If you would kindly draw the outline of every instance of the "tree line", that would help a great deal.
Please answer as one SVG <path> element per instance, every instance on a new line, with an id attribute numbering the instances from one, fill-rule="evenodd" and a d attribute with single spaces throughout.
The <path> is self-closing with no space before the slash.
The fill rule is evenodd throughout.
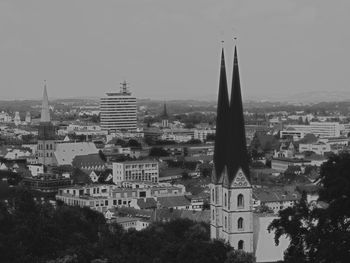
<path id="1" fill-rule="evenodd" d="M 107 224 L 103 214 L 85 207 L 86 208 L 67 206 L 60 202 L 54 206 L 47 202 L 35 202 L 32 195 L 24 189 L 18 189 L 14 197 L 6 203 L 0 203 L 0 254 L 1 262 L 129 262 L 174 263 L 199 262 L 203 263 L 208 262 L 228 263 L 233 262 L 254 262 L 254 257 L 241 251 L 234 250 L 227 244 L 219 240 L 210 240 L 209 225 L 202 223 L 198 223 L 188 220 L 176 220 L 164 223 L 158 222 L 141 231 L 131 230 L 126 231 L 118 224 Z"/>

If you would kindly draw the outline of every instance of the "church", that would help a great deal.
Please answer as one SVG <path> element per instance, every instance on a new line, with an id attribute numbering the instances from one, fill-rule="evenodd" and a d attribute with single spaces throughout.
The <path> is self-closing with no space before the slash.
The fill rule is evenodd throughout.
<path id="1" fill-rule="evenodd" d="M 210 186 L 211 196 L 210 209 L 211 207 L 211 218 L 210 229 L 212 238 L 223 239 L 236 249 L 241 249 L 247 252 L 253 253 L 253 221 L 252 198 L 252 188 L 250 182 L 248 159 L 248 155 L 246 147 L 246 142 L 242 103 L 237 53 L 237 49 L 235 46 L 234 56 L 231 95 L 229 100 L 227 84 L 224 50 L 222 48 L 217 112 L 216 131 L 214 153 L 214 167 Z"/>
<path id="2" fill-rule="evenodd" d="M 224 49 L 222 49 L 221 58 L 217 111 L 215 144 L 213 161 L 214 165 L 210 186 L 210 234 L 212 239 L 221 239 L 229 243 L 233 248 L 255 254 L 257 262 L 276 262 L 283 259 L 283 252 L 288 246 L 289 242 L 286 237 L 281 237 L 279 246 L 275 246 L 274 239 L 274 234 L 267 231 L 268 226 L 276 216 L 258 214 L 253 212 L 252 188 L 249 169 L 249 159 L 246 144 L 245 130 L 239 71 L 237 49 L 236 45 L 234 51 L 232 80 L 231 87 L 231 93 L 229 98 L 226 71 Z"/>

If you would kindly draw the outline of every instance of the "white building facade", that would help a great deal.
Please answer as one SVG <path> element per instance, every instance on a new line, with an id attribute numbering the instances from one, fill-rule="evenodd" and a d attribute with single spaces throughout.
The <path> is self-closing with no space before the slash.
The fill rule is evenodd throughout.
<path id="1" fill-rule="evenodd" d="M 110 132 L 123 131 L 136 131 L 137 127 L 137 112 L 136 97 L 133 97 L 127 89 L 127 83 L 123 82 L 120 93 L 106 93 L 106 95 L 100 99 L 100 123 L 102 130 L 106 130 Z"/>
<path id="2" fill-rule="evenodd" d="M 113 163 L 113 182 L 117 184 L 126 181 L 135 181 L 152 182 L 157 183 L 159 179 L 159 166 L 157 161 L 129 161 L 125 162 L 117 162 Z"/>

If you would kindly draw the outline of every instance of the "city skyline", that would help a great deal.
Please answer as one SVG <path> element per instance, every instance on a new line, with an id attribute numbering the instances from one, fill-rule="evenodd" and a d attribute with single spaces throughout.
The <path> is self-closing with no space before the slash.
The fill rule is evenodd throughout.
<path id="1" fill-rule="evenodd" d="M 268 0 L 264 1 L 225 1 L 221 2 L 203 1 L 165 3 L 156 0 L 133 3 L 84 1 L 48 3 L 44 1 L 33 1 L 29 4 L 3 0 L 0 4 L 0 30 L 4 39 L 0 46 L 2 77 L 0 81 L 1 92 L 0 99 L 15 99 L 40 98 L 45 78 L 51 98 L 90 97 L 99 97 L 106 92 L 119 90 L 119 82 L 127 80 L 136 98 L 175 99 L 215 99 L 219 72 L 216 68 L 219 47 L 224 39 L 228 62 L 233 57 L 233 37 L 238 37 L 238 44 L 243 62 L 241 66 L 243 72 L 242 81 L 244 88 L 243 99 L 276 99 L 305 92 L 346 92 L 349 72 L 347 62 L 350 58 L 346 49 L 350 42 L 350 35 L 346 27 L 350 19 L 347 15 L 350 9 L 350 3 L 339 0 L 337 6 L 327 1 L 301 2 Z M 232 65 L 227 63 L 229 70 Z"/>

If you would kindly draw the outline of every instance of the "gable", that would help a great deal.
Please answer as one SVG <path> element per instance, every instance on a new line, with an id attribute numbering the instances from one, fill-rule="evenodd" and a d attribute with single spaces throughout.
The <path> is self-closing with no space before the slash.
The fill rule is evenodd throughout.
<path id="1" fill-rule="evenodd" d="M 231 184 L 231 187 L 235 188 L 246 187 L 251 187 L 251 185 L 248 180 L 241 168 L 240 168 L 237 173 L 234 179 Z"/>

